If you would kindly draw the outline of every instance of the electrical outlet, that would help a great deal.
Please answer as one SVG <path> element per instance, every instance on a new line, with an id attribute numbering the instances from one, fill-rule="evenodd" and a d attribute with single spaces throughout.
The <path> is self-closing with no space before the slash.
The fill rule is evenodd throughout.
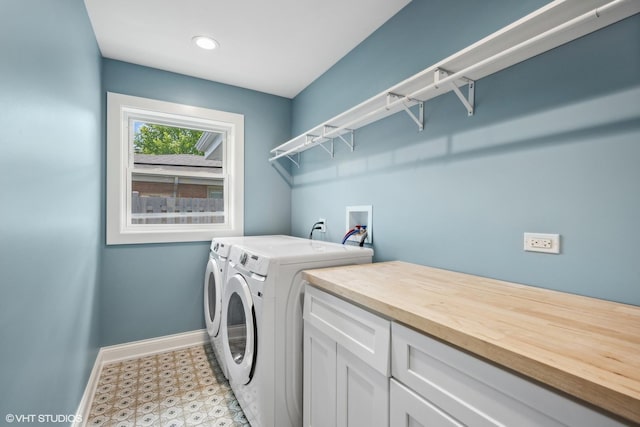
<path id="1" fill-rule="evenodd" d="M 530 233 L 524 233 L 524 251 L 549 253 L 556 254 L 560 254 L 560 238 L 559 234 Z"/>
<path id="2" fill-rule="evenodd" d="M 324 233 L 326 232 L 326 219 L 324 218 L 320 218 L 319 217 L 318 222 L 321 222 L 321 224 L 319 224 L 320 228 L 318 231 Z"/>

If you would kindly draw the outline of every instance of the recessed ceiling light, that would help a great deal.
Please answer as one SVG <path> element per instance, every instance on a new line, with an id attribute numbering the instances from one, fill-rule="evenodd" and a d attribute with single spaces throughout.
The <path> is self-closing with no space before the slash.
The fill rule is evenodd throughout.
<path id="1" fill-rule="evenodd" d="M 216 49 L 219 45 L 218 42 L 210 37 L 201 35 L 199 36 L 195 36 L 191 39 L 197 46 L 203 49 L 210 50 Z"/>

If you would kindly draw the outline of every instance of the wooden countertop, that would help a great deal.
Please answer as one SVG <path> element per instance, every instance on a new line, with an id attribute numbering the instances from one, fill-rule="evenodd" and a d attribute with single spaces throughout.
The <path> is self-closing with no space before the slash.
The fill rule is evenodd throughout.
<path id="1" fill-rule="evenodd" d="M 601 300 L 401 262 L 383 262 L 371 264 L 311 270 L 307 270 L 303 277 L 312 284 L 409 326 L 570 394 L 640 424 L 640 307 Z"/>

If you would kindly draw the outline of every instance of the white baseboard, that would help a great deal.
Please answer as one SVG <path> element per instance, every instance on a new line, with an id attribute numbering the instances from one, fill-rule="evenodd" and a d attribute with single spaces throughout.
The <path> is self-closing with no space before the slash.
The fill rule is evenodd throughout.
<path id="1" fill-rule="evenodd" d="M 121 361 L 129 359 L 142 357 L 163 352 L 176 350 L 182 348 L 203 344 L 208 341 L 208 336 L 205 329 L 149 339 L 127 343 L 104 347 L 100 349 L 103 359 L 103 364 Z"/>
<path id="2" fill-rule="evenodd" d="M 78 427 L 85 426 L 88 420 L 89 413 L 98 382 L 99 377 L 103 363 L 101 349 L 98 353 L 91 372 L 78 408 L 75 414 L 76 418 L 72 424 L 72 427 Z"/>
<path id="3" fill-rule="evenodd" d="M 206 329 L 165 336 L 122 344 L 104 347 L 100 349 L 97 356 L 86 387 L 76 414 L 81 416 L 81 422 L 76 421 L 71 425 L 74 427 L 81 427 L 86 425 L 102 367 L 106 364 L 134 358 L 137 358 L 164 352 L 177 350 L 183 348 L 207 343 L 209 339 Z"/>

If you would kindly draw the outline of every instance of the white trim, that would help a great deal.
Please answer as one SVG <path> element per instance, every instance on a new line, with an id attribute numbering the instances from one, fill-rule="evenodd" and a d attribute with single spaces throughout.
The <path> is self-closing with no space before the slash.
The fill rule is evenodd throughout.
<path id="1" fill-rule="evenodd" d="M 116 345 L 101 348 L 103 363 L 110 363 L 135 358 L 143 357 L 163 352 L 172 351 L 187 347 L 208 343 L 208 336 L 205 329 L 194 331 L 176 334 Z"/>
<path id="2" fill-rule="evenodd" d="M 82 422 L 73 422 L 72 427 L 81 427 L 86 425 L 98 382 L 101 370 L 105 364 L 176 350 L 183 348 L 204 344 L 210 341 L 206 329 L 198 330 L 143 340 L 110 346 L 100 348 L 84 392 L 77 410 L 76 414 L 81 416 Z"/>
<path id="3" fill-rule="evenodd" d="M 99 377 L 103 364 L 103 357 L 100 349 L 97 356 L 78 408 L 75 412 L 76 416 L 80 415 L 80 422 L 77 417 L 76 420 L 72 423 L 72 427 L 80 427 L 85 426 L 88 420 L 92 403 L 94 398 L 98 383 Z"/>
<path id="4" fill-rule="evenodd" d="M 198 241 L 209 241 L 215 237 L 240 236 L 244 234 L 244 116 L 239 114 L 149 99 L 108 92 L 107 97 L 107 185 L 106 240 L 108 245 L 117 244 L 152 243 Z M 222 152 L 223 174 L 215 174 L 207 175 L 213 178 L 223 178 L 225 195 L 225 224 L 191 224 L 174 226 L 150 224 L 130 224 L 130 173 L 135 171 L 130 163 L 129 130 L 129 115 L 137 117 L 149 116 L 156 122 L 163 121 L 162 116 L 169 123 L 210 131 L 223 130 L 226 136 L 226 144 Z M 191 172 L 171 171 L 170 175 L 193 176 Z M 150 173 L 146 170 L 140 173 Z"/>

